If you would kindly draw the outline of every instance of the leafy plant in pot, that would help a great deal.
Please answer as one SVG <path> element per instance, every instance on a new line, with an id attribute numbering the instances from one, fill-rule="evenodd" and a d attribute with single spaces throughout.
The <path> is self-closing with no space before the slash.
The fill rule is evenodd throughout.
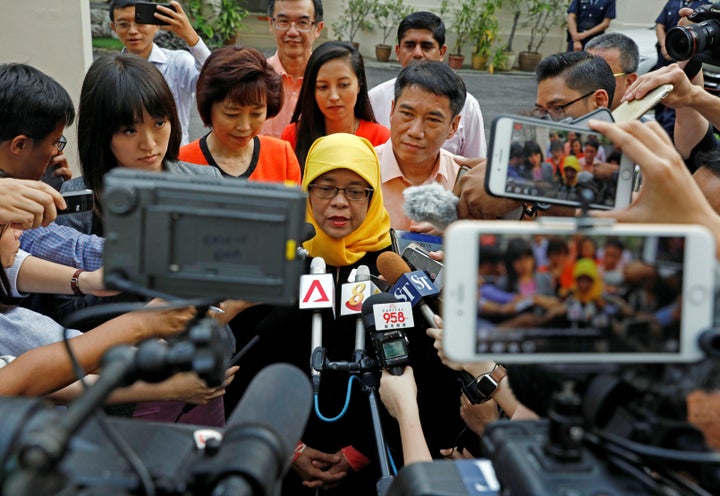
<path id="1" fill-rule="evenodd" d="M 187 7 L 188 16 L 195 30 L 203 34 L 207 45 L 211 48 L 215 48 L 224 44 L 233 44 L 236 40 L 237 33 L 242 27 L 242 22 L 249 13 L 246 9 L 241 6 L 238 0 L 221 0 L 213 5 L 201 0 L 189 0 Z"/>
<path id="2" fill-rule="evenodd" d="M 332 29 L 339 39 L 348 41 L 352 43 L 357 47 L 357 43 L 354 39 L 360 31 L 367 32 L 372 31 L 375 27 L 369 19 L 372 11 L 374 0 L 348 0 L 345 8 L 343 14 L 337 22 L 331 24 Z"/>
<path id="3" fill-rule="evenodd" d="M 530 34 L 527 51 L 519 53 L 519 65 L 521 70 L 529 71 L 533 71 L 542 58 L 540 51 L 540 47 L 543 43 L 550 29 L 559 23 L 563 16 L 565 9 L 565 3 L 556 1 L 530 0 L 525 0 L 524 6 L 527 13 L 527 18 L 522 25 L 524 27 L 530 27 Z"/>
<path id="4" fill-rule="evenodd" d="M 472 17 L 469 21 L 471 28 L 469 36 L 473 45 L 472 66 L 475 69 L 485 69 L 489 60 L 493 54 L 493 45 L 497 37 L 499 30 L 499 24 L 495 14 L 496 10 L 500 5 L 500 0 L 470 0 L 469 4 L 472 13 Z"/>
<path id="5" fill-rule="evenodd" d="M 382 43 L 375 46 L 377 61 L 388 61 L 392 50 L 392 46 L 387 44 L 388 37 L 393 33 L 396 27 L 412 10 L 412 8 L 404 4 L 402 0 L 373 0 L 372 11 L 374 22 L 374 26 L 380 30 L 382 34 Z"/>
<path id="6" fill-rule="evenodd" d="M 510 32 L 508 36 L 507 45 L 503 48 L 503 53 L 505 57 L 503 70 L 510 70 L 515 64 L 517 57 L 517 53 L 513 49 L 513 44 L 514 38 L 522 12 L 522 8 L 524 0 L 509 0 L 508 7 L 512 14 L 512 22 Z"/>
<path id="7" fill-rule="evenodd" d="M 477 0 L 463 0 L 458 7 L 452 11 L 452 21 L 451 26 L 456 36 L 453 52 L 448 55 L 448 63 L 452 68 L 457 69 L 462 67 L 464 60 L 464 56 L 462 53 L 462 46 L 469 41 L 471 33 L 473 29 L 473 22 L 475 14 L 475 9 L 477 4 Z"/>

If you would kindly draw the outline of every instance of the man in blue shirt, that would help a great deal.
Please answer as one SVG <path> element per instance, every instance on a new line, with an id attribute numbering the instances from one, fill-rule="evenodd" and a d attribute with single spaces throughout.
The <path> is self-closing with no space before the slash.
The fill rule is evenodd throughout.
<path id="1" fill-rule="evenodd" d="M 568 51 L 582 51 L 589 40 L 594 37 L 604 33 L 610 25 L 611 20 L 616 17 L 616 11 L 615 0 L 573 0 L 567 11 L 568 39 Z"/>

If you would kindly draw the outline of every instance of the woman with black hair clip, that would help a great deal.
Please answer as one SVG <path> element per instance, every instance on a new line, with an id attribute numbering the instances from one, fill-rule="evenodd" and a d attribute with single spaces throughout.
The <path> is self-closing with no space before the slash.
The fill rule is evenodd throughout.
<path id="1" fill-rule="evenodd" d="M 390 130 L 377 122 L 368 95 L 368 88 L 362 55 L 351 43 L 339 41 L 328 41 L 319 46 L 311 55 L 305 70 L 301 92 L 289 126 L 285 128 L 281 137 L 290 142 L 303 169 L 308 150 L 316 139 L 326 135 L 340 132 L 357 135 L 366 139 L 374 146 L 383 145 L 390 137 Z"/>

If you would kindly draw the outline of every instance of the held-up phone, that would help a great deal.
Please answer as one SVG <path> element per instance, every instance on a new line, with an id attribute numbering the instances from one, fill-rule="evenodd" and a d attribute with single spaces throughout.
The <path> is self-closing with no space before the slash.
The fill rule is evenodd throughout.
<path id="1" fill-rule="evenodd" d="M 403 251 L 401 255 L 404 260 L 408 263 L 413 270 L 423 270 L 430 278 L 437 285 L 442 285 L 442 273 L 444 268 L 444 264 L 430 257 L 427 250 L 412 241 Z"/>
<path id="2" fill-rule="evenodd" d="M 582 207 L 587 194 L 591 193 L 590 209 L 612 209 L 626 207 L 631 199 L 634 163 L 624 155 L 620 155 L 615 165 L 598 166 L 596 157 L 590 162 L 590 154 L 602 148 L 607 159 L 615 147 L 607 138 L 584 127 L 528 117 L 501 115 L 493 121 L 486 179 L 486 190 L 492 195 L 526 201 Z M 564 143 L 570 139 L 570 151 L 565 149 Z"/>
<path id="3" fill-rule="evenodd" d="M 68 192 L 62 195 L 67 205 L 66 209 L 57 211 L 58 215 L 92 211 L 94 207 L 94 195 L 92 190 L 88 189 L 83 190 Z"/>
<path id="4" fill-rule="evenodd" d="M 158 12 L 157 6 L 161 5 L 175 11 L 175 8 L 170 3 L 166 3 L 144 2 L 140 1 L 135 4 L 135 22 L 139 24 L 168 25 L 169 24 L 155 17 L 153 13 Z"/>
<path id="5" fill-rule="evenodd" d="M 641 99 L 624 102 L 617 107 L 612 113 L 615 122 L 626 122 L 638 119 L 653 108 L 674 89 L 673 84 L 664 84 L 651 91 Z"/>
<path id="6" fill-rule="evenodd" d="M 442 236 L 414 232 L 394 229 L 391 229 L 390 232 L 393 251 L 401 255 L 410 243 L 415 243 L 427 251 L 438 251 L 443 249 L 443 240 Z"/>
<path id="7" fill-rule="evenodd" d="M 613 363 L 692 362 L 704 357 L 698 342 L 699 335 L 713 326 L 715 258 L 715 240 L 705 228 L 690 225 L 630 224 L 588 228 L 581 231 L 572 223 L 527 223 L 459 221 L 446 230 L 446 260 L 444 292 L 444 351 L 451 360 L 459 362 L 490 360 L 511 363 Z M 525 305 L 532 298 L 532 307 Z"/>

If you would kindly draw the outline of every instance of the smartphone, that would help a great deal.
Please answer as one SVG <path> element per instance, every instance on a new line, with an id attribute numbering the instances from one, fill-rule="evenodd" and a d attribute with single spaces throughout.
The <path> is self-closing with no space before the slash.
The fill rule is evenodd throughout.
<path id="1" fill-rule="evenodd" d="M 629 205 L 632 193 L 634 163 L 624 155 L 620 155 L 617 164 L 601 168 L 585 164 L 587 149 L 603 147 L 607 157 L 614 148 L 607 138 L 584 127 L 528 117 L 502 115 L 493 120 L 485 189 L 492 195 L 526 201 L 581 207 L 586 193 L 591 193 L 590 209 L 607 209 L 622 208 Z M 580 149 L 572 155 L 559 147 L 570 138 L 580 142 Z M 598 174 L 600 170 L 605 171 L 605 175 Z M 588 143 L 595 144 L 589 148 Z"/>
<path id="2" fill-rule="evenodd" d="M 64 182 L 64 178 L 61 176 L 55 176 L 54 173 L 57 169 L 59 167 L 52 162 L 46 169 L 41 180 L 55 189 L 59 191 L 62 186 Z"/>
<path id="3" fill-rule="evenodd" d="M 154 12 L 158 12 L 157 6 L 161 5 L 175 11 L 175 9 L 170 3 L 160 3 L 139 1 L 135 5 L 135 22 L 139 24 L 169 25 L 168 23 L 159 19 L 154 16 Z"/>
<path id="4" fill-rule="evenodd" d="M 641 99 L 634 100 L 625 102 L 618 106 L 612 113 L 615 122 L 625 122 L 635 120 L 641 117 L 653 108 L 674 89 L 673 84 L 664 84 L 651 91 Z"/>
<path id="5" fill-rule="evenodd" d="M 441 236 L 394 229 L 390 229 L 393 252 L 394 251 L 402 256 L 403 253 L 410 243 L 414 243 L 427 251 L 438 251 L 443 249 L 443 237 Z"/>
<path id="6" fill-rule="evenodd" d="M 578 230 L 572 223 L 535 223 L 459 221 L 446 230 L 446 265 L 444 275 L 444 351 L 452 361 L 463 362 L 493 360 L 503 363 L 644 363 L 692 362 L 704 357 L 698 342 L 699 334 L 713 326 L 715 240 L 705 228 L 688 225 L 622 224 Z M 533 298 L 533 307 L 528 309 L 528 298 Z"/>
<path id="7" fill-rule="evenodd" d="M 408 263 L 413 270 L 422 270 L 427 273 L 431 280 L 441 289 L 442 283 L 442 276 L 444 264 L 430 257 L 427 251 L 421 246 L 412 241 L 403 251 L 401 255 L 404 260 Z"/>
<path id="8" fill-rule="evenodd" d="M 88 189 L 83 190 L 63 193 L 63 197 L 67 205 L 67 208 L 63 210 L 58 210 L 58 215 L 92 211 L 94 207 L 94 195 L 92 190 Z"/>

